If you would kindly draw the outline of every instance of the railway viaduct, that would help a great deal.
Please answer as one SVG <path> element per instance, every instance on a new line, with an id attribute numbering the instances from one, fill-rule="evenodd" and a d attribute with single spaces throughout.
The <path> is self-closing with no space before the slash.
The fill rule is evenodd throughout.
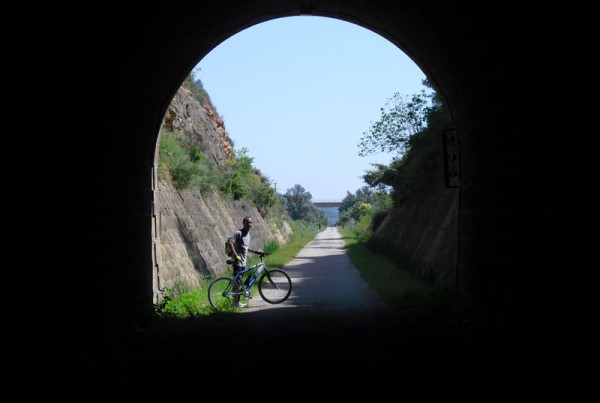
<path id="1" fill-rule="evenodd" d="M 312 203 L 317 207 L 341 207 L 342 203 L 341 201 L 337 200 L 316 200 Z"/>

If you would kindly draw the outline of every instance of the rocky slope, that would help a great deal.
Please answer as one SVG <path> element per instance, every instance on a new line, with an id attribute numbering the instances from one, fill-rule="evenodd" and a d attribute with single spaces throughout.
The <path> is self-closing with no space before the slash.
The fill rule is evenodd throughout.
<path id="1" fill-rule="evenodd" d="M 252 231 L 252 243 L 254 247 L 260 247 L 271 240 L 284 244 L 292 231 L 283 217 L 262 217 L 255 207 L 246 202 L 233 200 L 216 192 L 202 192 L 198 190 L 178 191 L 168 179 L 162 178 L 158 182 L 155 200 L 156 227 L 154 231 L 156 251 L 154 270 L 154 286 L 155 300 L 161 299 L 166 289 L 178 287 L 197 287 L 202 278 L 226 273 L 229 268 L 225 263 L 224 240 L 240 227 L 244 216 L 249 215 L 253 217 L 255 224 Z M 182 87 L 176 93 L 165 116 L 163 127 L 172 130 L 178 130 L 184 133 L 190 141 L 199 146 L 206 156 L 212 159 L 219 165 L 223 165 L 234 157 L 232 143 L 225 129 L 223 122 L 209 105 L 201 106 L 188 90 Z"/>

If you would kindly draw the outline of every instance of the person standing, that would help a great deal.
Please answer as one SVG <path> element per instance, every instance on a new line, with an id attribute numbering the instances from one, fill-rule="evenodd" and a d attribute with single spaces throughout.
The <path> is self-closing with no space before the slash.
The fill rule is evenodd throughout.
<path id="1" fill-rule="evenodd" d="M 234 275 L 245 268 L 247 259 L 247 253 L 260 253 L 260 251 L 252 249 L 249 246 L 251 238 L 250 233 L 253 223 L 251 216 L 245 216 L 243 219 L 243 226 L 232 234 L 233 235 L 227 240 L 232 254 L 232 266 Z M 234 304 L 241 308 L 247 305 L 239 302 L 239 295 L 234 300 Z M 238 289 L 242 287 L 241 278 L 237 285 Z"/>

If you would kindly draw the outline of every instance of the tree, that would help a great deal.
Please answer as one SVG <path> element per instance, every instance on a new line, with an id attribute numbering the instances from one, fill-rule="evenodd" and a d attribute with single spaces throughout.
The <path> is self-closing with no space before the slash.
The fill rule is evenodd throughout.
<path id="1" fill-rule="evenodd" d="M 304 219 L 308 216 L 310 211 L 314 206 L 311 201 L 313 196 L 308 192 L 301 185 L 297 184 L 295 186 L 287 190 L 284 196 L 287 202 L 286 204 L 288 213 L 292 219 L 296 220 L 300 219 Z"/>
<path id="2" fill-rule="evenodd" d="M 411 137 L 425 128 L 427 124 L 427 118 L 432 108 L 437 106 L 440 101 L 435 92 L 429 95 L 423 90 L 418 95 L 406 96 L 396 92 L 380 110 L 381 114 L 380 120 L 370 126 L 368 131 L 363 133 L 359 146 L 359 156 L 365 156 L 375 154 L 380 152 L 395 153 L 400 157 L 409 150 Z M 429 81 L 425 79 L 422 84 L 431 88 Z"/>
<path id="3" fill-rule="evenodd" d="M 293 188 L 288 189 L 282 197 L 286 202 L 282 203 L 286 206 L 289 216 L 294 220 L 303 220 L 309 223 L 323 225 L 327 225 L 327 217 L 324 212 L 315 206 L 312 202 L 312 195 L 308 192 L 300 185 L 296 184 Z"/>
<path id="4" fill-rule="evenodd" d="M 377 184 L 373 185 L 367 182 L 370 186 L 364 186 L 357 190 L 354 195 L 348 191 L 346 196 L 342 201 L 339 210 L 341 214 L 349 210 L 358 204 L 364 203 L 372 205 L 375 207 L 384 209 L 389 207 L 389 203 L 386 201 L 389 197 L 388 192 Z"/>
<path id="5" fill-rule="evenodd" d="M 262 183 L 255 185 L 252 189 L 252 200 L 262 217 L 265 217 L 270 208 L 278 201 L 275 190 L 270 184 L 266 183 Z"/>
<path id="6" fill-rule="evenodd" d="M 432 105 L 423 110 L 423 118 L 426 123 L 419 131 L 411 134 L 404 143 L 405 151 L 402 156 L 393 160 L 388 166 L 381 164 L 372 164 L 376 169 L 367 172 L 362 178 L 371 187 L 383 186 L 392 188 L 391 194 L 395 202 L 399 202 L 419 191 L 424 182 L 423 172 L 435 172 L 443 162 L 441 136 L 443 130 L 451 125 L 449 118 L 439 96 L 435 92 L 429 95 Z M 424 79 L 423 84 L 431 88 L 428 81 Z"/>
<path id="7" fill-rule="evenodd" d="M 352 225 L 358 222 L 365 217 L 369 216 L 369 222 L 374 217 L 381 217 L 381 220 L 378 220 L 377 225 L 379 224 L 388 211 L 392 206 L 392 200 L 390 195 L 387 191 L 376 186 L 372 187 L 364 186 L 353 194 L 348 191 L 346 196 L 342 201 L 342 205 L 339 210 L 340 213 L 339 224 L 343 226 Z M 374 188 L 380 188 L 375 191 Z"/>

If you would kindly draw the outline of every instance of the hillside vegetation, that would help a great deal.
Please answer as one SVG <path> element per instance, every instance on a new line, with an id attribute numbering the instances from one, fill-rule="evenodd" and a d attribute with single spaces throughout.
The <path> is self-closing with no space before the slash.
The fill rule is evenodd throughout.
<path id="1" fill-rule="evenodd" d="M 434 94 L 423 93 L 407 98 L 397 94 L 390 100 L 389 111 L 382 110 L 382 116 L 363 137 L 361 144 L 364 155 L 380 149 L 398 153 L 390 165 L 377 165 L 363 176 L 366 185 L 353 193 L 348 191 L 340 209 L 338 225 L 365 247 L 385 256 L 399 268 L 415 275 L 424 281 L 446 287 L 453 286 L 456 255 L 456 235 L 458 200 L 457 190 L 445 188 L 441 134 L 449 125 L 444 108 Z M 161 134 L 159 172 L 161 179 L 169 181 L 179 192 L 215 193 L 242 206 L 251 205 L 265 221 L 278 222 L 277 227 L 282 229 L 287 222 L 291 231 L 283 242 L 262 238 L 264 250 L 275 251 L 292 239 L 303 239 L 306 243 L 323 227 L 327 226 L 327 216 L 312 204 L 312 195 L 299 184 L 281 194 L 277 193 L 271 183 L 254 165 L 247 149 L 237 150 L 225 130 L 225 126 L 199 80 L 190 75 L 182 85 L 208 113 L 220 137 L 222 154 L 209 148 L 205 142 L 196 142 L 172 125 L 166 124 Z M 186 285 L 172 283 L 166 299 L 172 304 L 178 296 L 197 291 Z M 210 269 L 194 287 L 203 288 L 210 276 Z"/>

